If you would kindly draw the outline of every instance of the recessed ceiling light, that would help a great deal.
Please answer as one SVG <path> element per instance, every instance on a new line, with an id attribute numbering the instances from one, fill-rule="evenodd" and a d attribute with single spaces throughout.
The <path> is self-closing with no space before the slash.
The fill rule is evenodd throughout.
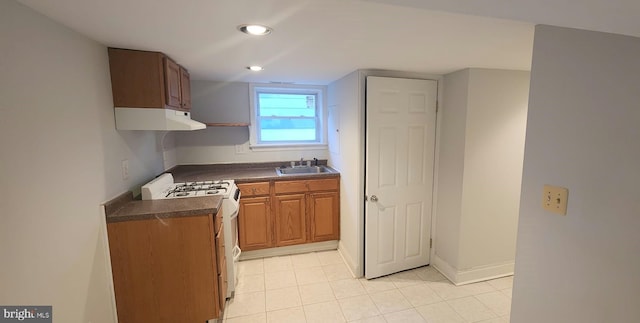
<path id="1" fill-rule="evenodd" d="M 245 24 L 237 27 L 241 32 L 252 35 L 265 35 L 270 34 L 272 30 L 273 29 L 267 26 L 254 24 Z"/>
<path id="2" fill-rule="evenodd" d="M 263 69 L 263 67 L 262 66 L 252 65 L 254 66 L 249 66 L 246 68 L 252 71 L 262 71 Z"/>

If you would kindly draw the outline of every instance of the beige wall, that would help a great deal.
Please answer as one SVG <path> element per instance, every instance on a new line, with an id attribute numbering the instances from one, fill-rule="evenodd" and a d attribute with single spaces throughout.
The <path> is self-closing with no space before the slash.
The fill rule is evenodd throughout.
<path id="1" fill-rule="evenodd" d="M 315 149 L 301 149 L 253 150 L 249 149 L 249 127 L 210 127 L 206 129 L 189 132 L 177 132 L 173 134 L 176 139 L 177 164 L 198 164 L 248 162 L 293 161 L 302 159 L 309 160 L 314 158 L 323 159 L 328 159 L 328 148 L 324 147 Z M 207 81 L 192 81 L 192 118 L 201 122 L 222 123 L 236 123 L 240 122 L 249 123 L 250 108 L 249 103 L 249 83 L 237 82 L 231 83 Z"/>
<path id="2" fill-rule="evenodd" d="M 513 272 L 523 157 L 529 82 L 529 72 L 485 69 L 467 69 L 446 76 L 440 151 L 436 229 L 436 237 L 434 265 L 455 283 L 460 284 L 507 275 Z"/>
<path id="3" fill-rule="evenodd" d="M 163 160 L 157 134 L 152 132 L 119 132 L 115 130 L 106 47 L 88 39 L 11 0 L 0 1 L 0 173 L 0 305 L 53 305 L 54 322 L 115 322 L 110 274 L 104 236 L 104 218 L 101 214 L 100 204 L 118 194 L 147 181 L 163 169 Z M 130 161 L 130 179 L 122 180 L 120 166 L 123 159 Z"/>
<path id="4" fill-rule="evenodd" d="M 436 219 L 434 231 L 435 255 L 453 267 L 458 268 L 459 253 L 462 189 L 464 169 L 464 155 L 465 135 L 468 95 L 469 70 L 465 69 L 445 76 L 443 81 L 444 85 L 444 103 L 440 113 L 443 126 L 440 130 L 440 142 L 436 208 Z"/>
<path id="5" fill-rule="evenodd" d="M 547 26 L 537 26 L 535 34 L 521 200 L 511 319 L 512 323 L 543 322 L 581 323 L 612 322 L 640 322 L 640 307 L 638 303 L 640 292 L 640 187 L 640 114 L 638 85 L 640 81 L 640 38 Z M 563 186 L 569 189 L 567 216 L 563 216 L 543 211 L 541 207 L 541 197 L 544 184 Z"/>
<path id="6" fill-rule="evenodd" d="M 362 199 L 363 191 L 363 149 L 364 145 L 363 136 L 363 115 L 361 97 L 361 88 L 359 71 L 355 71 L 330 84 L 328 90 L 329 124 L 334 125 L 339 130 L 330 142 L 330 155 L 329 164 L 341 172 L 341 182 L 340 225 L 341 233 L 339 249 L 355 276 L 363 275 L 363 260 L 362 256 L 363 234 L 363 203 Z"/>

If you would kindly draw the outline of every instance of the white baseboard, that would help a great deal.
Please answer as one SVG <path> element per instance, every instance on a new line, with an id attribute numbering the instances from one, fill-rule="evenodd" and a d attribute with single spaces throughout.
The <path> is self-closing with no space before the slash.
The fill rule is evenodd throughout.
<path id="1" fill-rule="evenodd" d="M 347 251 L 342 242 L 341 240 L 338 245 L 338 250 L 344 261 L 351 273 L 353 277 L 358 278 L 362 277 L 362 272 L 359 264 L 353 260 L 353 259 Z"/>
<path id="2" fill-rule="evenodd" d="M 313 243 L 273 248 L 249 251 L 241 251 L 240 260 L 245 260 L 269 257 L 289 255 L 303 253 L 322 251 L 335 250 L 338 248 L 338 243 L 337 239 L 332 241 L 328 241 Z"/>
<path id="3" fill-rule="evenodd" d="M 454 268 L 436 254 L 435 254 L 430 263 L 430 266 L 434 268 L 443 275 L 450 281 L 455 284 L 456 284 L 456 272 L 455 268 Z"/>
<path id="4" fill-rule="evenodd" d="M 438 271 L 454 284 L 458 286 L 507 276 L 513 275 L 514 271 L 514 262 L 508 262 L 481 266 L 463 270 L 458 270 L 436 255 L 435 255 L 431 264 Z"/>

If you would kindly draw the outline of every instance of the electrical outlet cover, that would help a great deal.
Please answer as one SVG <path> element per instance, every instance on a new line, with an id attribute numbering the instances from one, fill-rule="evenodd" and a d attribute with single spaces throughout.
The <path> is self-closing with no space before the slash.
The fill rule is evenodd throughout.
<path id="1" fill-rule="evenodd" d="M 121 165 L 122 175 L 122 179 L 124 180 L 128 180 L 129 178 L 129 160 L 127 159 L 123 159 Z"/>

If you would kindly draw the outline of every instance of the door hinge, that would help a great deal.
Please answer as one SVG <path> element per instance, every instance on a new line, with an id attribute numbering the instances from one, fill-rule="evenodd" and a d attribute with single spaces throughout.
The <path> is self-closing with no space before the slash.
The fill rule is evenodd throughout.
<path id="1" fill-rule="evenodd" d="M 431 250 L 433 243 L 433 242 L 432 238 L 430 238 L 430 241 L 429 246 Z"/>
<path id="2" fill-rule="evenodd" d="M 439 101 L 436 101 L 436 114 L 438 112 L 439 108 Z"/>

